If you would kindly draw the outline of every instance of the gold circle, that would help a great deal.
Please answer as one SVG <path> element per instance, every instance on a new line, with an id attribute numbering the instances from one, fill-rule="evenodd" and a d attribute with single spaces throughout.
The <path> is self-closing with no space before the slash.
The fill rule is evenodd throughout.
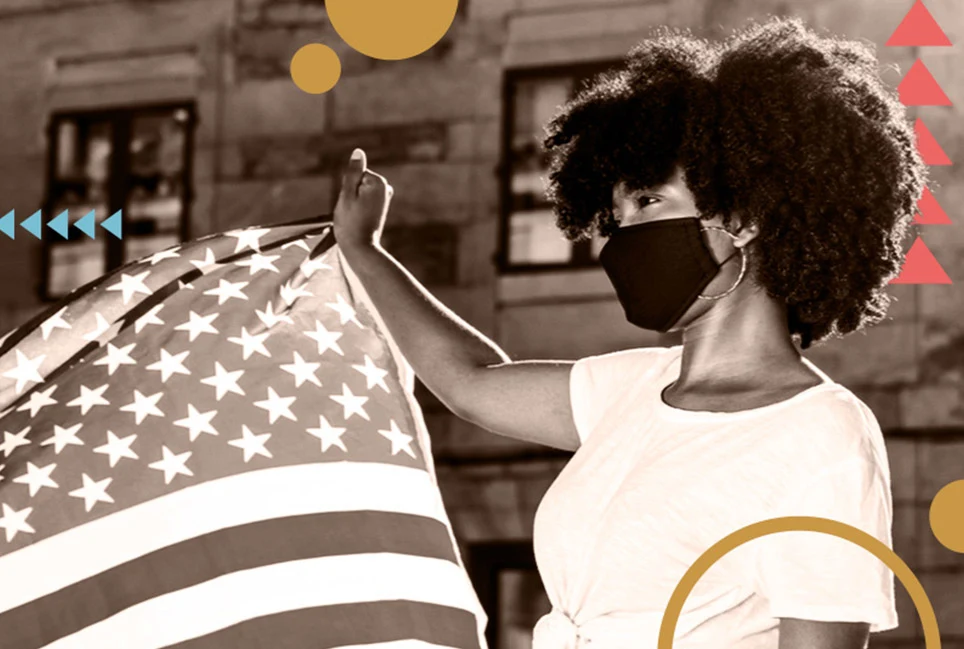
<path id="1" fill-rule="evenodd" d="M 932 605 L 922 585 L 913 572 L 896 553 L 874 537 L 856 528 L 834 520 L 815 517 L 781 517 L 762 521 L 745 527 L 732 533 L 706 550 L 684 574 L 671 596 L 663 617 L 658 638 L 657 649 L 672 649 L 676 626 L 687 598 L 701 577 L 720 559 L 734 549 L 754 539 L 777 533 L 791 531 L 805 531 L 823 533 L 852 542 L 877 557 L 890 568 L 911 597 L 920 617 L 925 641 L 925 649 L 940 649 L 941 643 L 936 615 Z"/>
<path id="2" fill-rule="evenodd" d="M 422 54 L 441 40 L 450 28 L 458 8 L 458 0 L 411 0 L 404 2 L 397 0 L 327 0 L 326 5 L 328 17 L 333 28 L 348 45 L 364 55 L 381 60 L 402 60 Z"/>
<path id="3" fill-rule="evenodd" d="M 929 516 L 931 529 L 936 539 L 945 547 L 953 552 L 964 553 L 964 480 L 958 480 L 943 487 L 934 498 L 931 504 Z"/>
<path id="4" fill-rule="evenodd" d="M 322 94 L 331 90 L 337 83 L 340 78 L 342 69 L 341 64 L 336 52 L 326 45 L 318 43 L 312 43 L 299 48 L 292 58 L 290 65 L 290 71 L 292 79 L 298 88 L 309 94 Z"/>

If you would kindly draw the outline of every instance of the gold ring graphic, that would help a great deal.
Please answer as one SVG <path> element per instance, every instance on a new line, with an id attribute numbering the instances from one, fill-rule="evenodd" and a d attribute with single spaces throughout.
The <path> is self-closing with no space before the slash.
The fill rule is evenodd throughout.
<path id="1" fill-rule="evenodd" d="M 731 551 L 752 540 L 777 533 L 791 531 L 817 532 L 837 537 L 852 542 L 877 557 L 890 568 L 911 597 L 921 620 L 925 642 L 925 649 L 940 649 L 941 643 L 936 615 L 932 605 L 922 585 L 913 572 L 896 553 L 874 537 L 852 526 L 829 519 L 802 516 L 774 518 L 755 523 L 736 531 L 714 544 L 697 559 L 681 578 L 670 599 L 663 616 L 658 639 L 657 649 L 672 649 L 675 630 L 685 601 L 701 577 L 720 559 Z"/>

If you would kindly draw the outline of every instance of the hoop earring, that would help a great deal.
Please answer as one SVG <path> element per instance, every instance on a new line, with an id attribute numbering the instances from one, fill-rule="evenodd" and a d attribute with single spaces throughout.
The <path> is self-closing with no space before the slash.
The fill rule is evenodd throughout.
<path id="1" fill-rule="evenodd" d="M 741 269 L 738 277 L 735 283 L 727 290 L 719 295 L 711 296 L 698 295 L 697 298 L 704 300 L 719 300 L 731 294 L 741 283 L 745 275 L 747 266 L 747 257 L 745 247 L 738 248 L 741 256 Z M 717 230 L 722 231 L 732 238 L 737 238 L 724 228 L 715 226 L 706 226 L 703 230 Z"/>

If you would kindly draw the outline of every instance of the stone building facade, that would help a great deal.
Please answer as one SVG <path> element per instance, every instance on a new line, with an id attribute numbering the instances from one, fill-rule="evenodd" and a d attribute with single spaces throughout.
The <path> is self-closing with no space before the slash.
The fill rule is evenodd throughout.
<path id="1" fill-rule="evenodd" d="M 453 27 L 440 44 L 413 60 L 376 62 L 346 47 L 326 21 L 324 1 L 298 0 L 0 0 L 0 41 L 4 91 L 0 96 L 0 195 L 19 216 L 60 205 L 54 193 L 55 128 L 94 131 L 93 122 L 111 124 L 118 143 L 116 114 L 136 114 L 123 128 L 138 130 L 136 111 L 170 105 L 190 133 L 173 159 L 184 205 L 170 236 L 193 237 L 241 226 L 276 223 L 331 211 L 337 166 L 355 145 L 367 148 L 372 166 L 389 177 L 397 191 L 386 237 L 388 248 L 444 302 L 518 358 L 571 358 L 664 341 L 629 326 L 590 250 L 561 250 L 558 242 L 547 244 L 536 209 L 514 199 L 537 174 L 508 153 L 569 90 L 578 77 L 618 59 L 655 25 L 684 26 L 709 35 L 769 13 L 800 15 L 811 23 L 876 43 L 894 86 L 919 55 L 955 105 L 915 109 L 953 162 L 964 163 L 964 54 L 961 49 L 964 6 L 956 0 L 928 0 L 927 6 L 956 46 L 937 49 L 888 48 L 883 45 L 913 2 L 902 0 L 463 0 Z M 964 558 L 939 546 L 928 528 L 928 505 L 940 486 L 964 477 L 964 206 L 964 179 L 959 166 L 933 167 L 932 190 L 955 224 L 921 228 L 924 240 L 956 284 L 951 286 L 894 286 L 895 303 L 889 321 L 842 343 L 828 343 L 809 353 L 821 368 L 855 391 L 873 408 L 888 436 L 895 492 L 895 540 L 897 551 L 920 577 L 937 610 L 946 648 L 964 649 Z M 502 649 L 512 646 L 512 624 L 524 629 L 540 611 L 538 587 L 532 585 L 531 538 L 534 509 L 567 457 L 488 434 L 445 412 L 428 394 L 421 392 L 449 511 L 487 602 L 509 602 L 495 614 Z M 0 327 L 6 331 L 39 310 L 51 251 L 23 235 L 0 243 Z M 302 93 L 291 81 L 287 66 L 299 46 L 322 41 L 339 52 L 344 72 L 334 91 L 319 96 Z M 903 625 L 872 646 L 921 647 L 920 626 L 910 601 L 899 587 Z M 127 199 L 116 187 L 105 194 L 104 210 Z M 59 273 L 68 279 L 80 262 Z"/>

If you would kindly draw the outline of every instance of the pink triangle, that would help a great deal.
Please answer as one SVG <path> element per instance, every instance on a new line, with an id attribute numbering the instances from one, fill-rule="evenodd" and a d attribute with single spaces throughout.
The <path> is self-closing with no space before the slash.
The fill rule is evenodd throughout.
<path id="1" fill-rule="evenodd" d="M 908 47 L 945 46 L 950 46 L 951 42 L 931 14 L 926 8 L 921 0 L 917 0 L 890 38 L 886 43 L 886 46 Z"/>
<path id="2" fill-rule="evenodd" d="M 928 187 L 925 187 L 917 206 L 917 212 L 913 223 L 923 225 L 949 225 L 953 223 L 931 192 Z"/>
<path id="3" fill-rule="evenodd" d="M 925 65 L 922 60 L 918 58 L 898 86 L 900 101 L 906 106 L 951 106 L 952 103 Z"/>
<path id="4" fill-rule="evenodd" d="M 889 283 L 893 284 L 952 284 L 952 282 L 937 260 L 920 237 L 918 237 L 908 252 L 899 276 Z"/>
<path id="5" fill-rule="evenodd" d="M 917 138 L 917 146 L 920 154 L 925 164 L 932 166 L 947 166 L 952 164 L 952 162 L 940 146 L 929 130 L 919 117 L 915 123 L 915 131 Z"/>

